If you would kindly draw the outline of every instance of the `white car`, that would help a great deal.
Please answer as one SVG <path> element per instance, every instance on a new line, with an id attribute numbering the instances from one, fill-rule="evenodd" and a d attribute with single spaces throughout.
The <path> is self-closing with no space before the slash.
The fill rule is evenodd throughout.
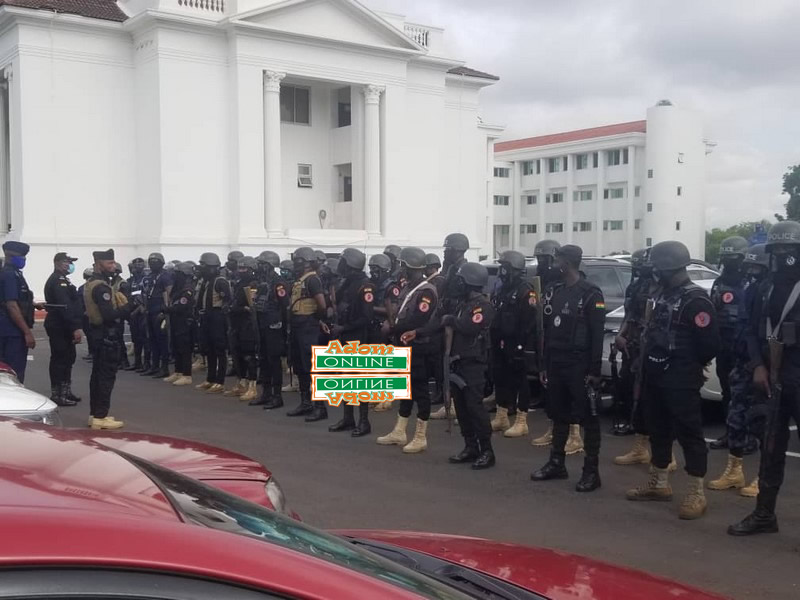
<path id="1" fill-rule="evenodd" d="M 691 263 L 687 268 L 687 272 L 691 280 L 697 285 L 709 292 L 711 289 L 715 280 L 719 277 L 720 273 L 712 268 L 708 267 L 703 264 L 697 263 Z"/>
<path id="2" fill-rule="evenodd" d="M 18 379 L 13 369 L 4 363 L 0 362 L 0 416 L 21 419 L 43 423 L 49 425 L 61 426 L 61 421 L 57 405 L 47 397 L 24 387 Z"/>

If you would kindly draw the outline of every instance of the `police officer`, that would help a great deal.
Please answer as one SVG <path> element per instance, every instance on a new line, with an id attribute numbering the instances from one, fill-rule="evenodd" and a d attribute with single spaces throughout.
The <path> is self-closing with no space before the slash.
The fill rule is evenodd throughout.
<path id="1" fill-rule="evenodd" d="M 727 528 L 729 534 L 738 536 L 777 532 L 776 502 L 784 477 L 790 420 L 800 423 L 800 300 L 800 223 L 793 221 L 782 221 L 772 226 L 768 232 L 766 250 L 771 256 L 772 271 L 759 290 L 751 317 L 748 338 L 751 363 L 754 367 L 753 380 L 756 392 L 767 396 L 767 419 L 759 473 L 759 488 L 755 510 L 740 522 Z"/>
<path id="2" fill-rule="evenodd" d="M 329 325 L 333 324 L 336 318 L 337 306 L 337 290 L 342 281 L 338 271 L 340 259 L 332 258 L 328 258 L 320 251 L 316 251 L 318 270 L 317 272 L 323 287 L 323 292 L 326 303 L 326 316 L 324 320 Z M 320 341 L 320 345 L 328 344 L 327 334 L 322 333 Z"/>
<path id="3" fill-rule="evenodd" d="M 753 371 L 748 350 L 747 341 L 750 325 L 750 316 L 753 312 L 756 299 L 762 293 L 761 286 L 769 270 L 769 257 L 766 252 L 764 243 L 746 249 L 743 265 L 745 273 L 745 290 L 739 299 L 737 328 L 734 344 L 734 367 L 730 375 L 731 397 L 726 421 L 729 451 L 728 461 L 725 470 L 718 479 L 710 481 L 708 485 L 709 489 L 722 490 L 733 488 L 740 489 L 740 496 L 753 497 L 758 496 L 758 477 L 747 487 L 742 465 L 744 455 L 753 452 L 757 449 L 762 438 L 766 416 L 766 396 L 761 393 L 757 393 L 753 384 Z"/>
<path id="4" fill-rule="evenodd" d="M 491 351 L 493 376 L 497 406 L 496 415 L 491 424 L 493 431 L 504 431 L 504 437 L 522 437 L 528 434 L 527 416 L 530 390 L 527 379 L 528 369 L 535 370 L 538 340 L 537 321 L 538 298 L 532 284 L 523 277 L 526 271 L 525 256 L 518 251 L 506 251 L 499 257 L 499 278 L 502 285 L 491 299 L 495 312 L 491 330 Z M 513 425 L 509 423 L 509 415 L 517 414 Z"/>
<path id="5" fill-rule="evenodd" d="M 707 470 L 707 447 L 703 437 L 700 389 L 704 381 L 703 369 L 716 355 L 719 345 L 718 321 L 714 307 L 705 291 L 691 282 L 685 268 L 692 261 L 685 245 L 676 241 L 664 241 L 652 247 L 650 254 L 654 277 L 659 285 L 651 316 L 643 336 L 645 420 L 650 436 L 653 469 L 646 485 L 627 491 L 628 500 L 670 500 L 673 494 L 668 481 L 668 468 L 671 461 L 673 440 L 676 436 L 683 450 L 689 482 L 688 492 L 679 509 L 680 519 L 697 519 L 707 511 L 702 482 Z"/>
<path id="6" fill-rule="evenodd" d="M 120 429 L 124 423 L 109 416 L 110 403 L 120 359 L 119 323 L 131 312 L 131 306 L 122 292 L 114 292 L 111 285 L 115 272 L 114 250 L 110 249 L 106 251 L 94 251 L 93 255 L 95 263 L 93 276 L 84 288 L 84 300 L 90 325 L 86 335 L 94 339 L 92 369 L 90 380 L 90 409 L 89 426 L 93 429 Z"/>
<path id="7" fill-rule="evenodd" d="M 538 242 L 534 248 L 534 255 L 537 261 L 536 274 L 540 279 L 543 294 L 545 289 L 560 281 L 560 274 L 555 264 L 556 251 L 561 247 L 558 241 L 546 239 Z"/>
<path id="8" fill-rule="evenodd" d="M 307 423 L 327 419 L 326 401 L 311 402 L 311 347 L 319 343 L 320 331 L 320 321 L 326 318 L 327 309 L 323 286 L 317 274 L 317 258 L 311 247 L 299 247 L 293 254 L 293 268 L 296 279 L 292 286 L 290 301 L 290 355 L 293 369 L 298 379 L 300 394 L 300 402 L 298 406 L 287 412 L 287 417 L 304 416 Z"/>
<path id="9" fill-rule="evenodd" d="M 491 442 L 491 424 L 483 402 L 489 347 L 489 333 L 494 317 L 494 308 L 483 291 L 488 281 L 488 270 L 478 263 L 465 262 L 461 264 L 448 290 L 452 298 L 458 301 L 454 314 L 445 314 L 441 320 L 441 327 L 452 329 L 451 372 L 444 375 L 449 378 L 459 425 L 465 444 L 464 450 L 448 459 L 451 464 L 471 463 L 471 468 L 477 470 L 493 467 L 496 461 Z"/>
<path id="10" fill-rule="evenodd" d="M 441 314 L 454 314 L 456 306 L 462 300 L 455 294 L 461 290 L 457 289 L 456 277 L 459 267 L 467 262 L 465 254 L 469 248 L 469 240 L 464 234 L 458 233 L 452 233 L 447 235 L 443 243 L 444 251 L 444 260 L 442 268 L 442 273 L 445 278 L 440 310 Z"/>
<path id="11" fill-rule="evenodd" d="M 243 252 L 235 250 L 228 253 L 225 265 L 220 274 L 227 279 L 232 288 L 238 278 L 238 261 L 241 260 L 244 256 Z"/>
<path id="12" fill-rule="evenodd" d="M 230 322 L 238 346 L 231 348 L 236 373 L 240 374 L 240 379 L 232 389 L 225 392 L 225 396 L 237 396 L 243 401 L 252 401 L 258 397 L 257 386 L 258 357 L 260 336 L 254 302 L 259 283 L 257 279 L 258 264 L 254 257 L 245 256 L 238 261 L 238 277 L 233 292 L 233 300 L 231 305 Z"/>
<path id="13" fill-rule="evenodd" d="M 86 283 L 92 278 L 94 271 L 94 267 L 84 269 L 83 274 L 83 278 L 84 282 L 77 290 L 80 303 L 81 314 L 83 315 L 81 323 L 82 323 L 82 329 L 84 332 L 88 331 L 89 325 L 88 316 L 86 315 L 84 299 L 84 290 Z M 87 354 L 83 358 L 87 361 L 91 362 L 92 352 L 92 346 L 93 342 L 87 335 L 85 338 L 87 342 Z"/>
<path id="14" fill-rule="evenodd" d="M 165 313 L 169 316 L 170 336 L 175 365 L 175 372 L 164 380 L 176 386 L 191 385 L 193 337 L 195 329 L 195 298 L 196 290 L 193 278 L 194 266 L 189 262 L 181 262 L 174 267 L 173 274 L 173 285 L 170 295 L 170 303 L 165 309 Z"/>
<path id="15" fill-rule="evenodd" d="M 369 341 L 378 343 L 387 341 L 382 337 L 381 330 L 384 321 L 389 317 L 384 303 L 385 301 L 387 292 L 392 282 L 390 278 L 391 266 L 391 260 L 385 253 L 371 256 L 368 264 L 370 279 L 373 285 L 374 302 L 373 315 L 373 321 L 370 331 Z"/>
<path id="16" fill-rule="evenodd" d="M 289 298 L 287 285 L 275 270 L 280 266 L 280 258 L 274 251 L 263 251 L 257 259 L 259 270 L 259 282 L 254 301 L 260 336 L 260 379 L 263 387 L 261 396 L 250 401 L 250 405 L 262 405 L 264 409 L 275 409 L 283 406 L 283 399 L 281 394 L 282 380 L 282 372 L 281 357 L 286 356 L 288 329 L 287 325 Z"/>
<path id="17" fill-rule="evenodd" d="M 642 364 L 641 345 L 641 336 L 646 325 L 647 306 L 657 287 L 652 276 L 652 266 L 649 259 L 649 249 L 639 249 L 631 255 L 632 279 L 626 290 L 624 303 L 625 313 L 624 321 L 615 340 L 615 346 L 622 356 L 622 367 L 620 375 L 620 385 L 617 391 L 622 397 L 622 410 L 630 421 L 621 423 L 614 431 L 614 435 L 627 435 L 629 431 L 635 434 L 633 446 L 629 452 L 614 458 L 614 463 L 618 465 L 649 464 L 651 459 L 648 434 L 644 421 L 643 402 L 633 396 L 641 394 L 641 388 L 637 383 L 641 384 L 641 368 Z"/>
<path id="18" fill-rule="evenodd" d="M 428 384 L 431 375 L 426 355 L 430 353 L 439 354 L 439 347 L 430 338 L 436 327 L 435 315 L 438 299 L 435 287 L 424 278 L 425 252 L 417 247 L 405 247 L 400 253 L 400 276 L 407 280 L 407 284 L 401 294 L 396 320 L 393 324 L 387 323 L 383 330 L 393 344 L 412 347 L 412 356 L 410 368 L 411 390 L 412 399 L 400 399 L 399 413 L 395 426 L 389 434 L 376 438 L 379 445 L 403 445 L 403 453 L 420 453 L 428 447 L 426 434 L 430 413 L 430 394 Z M 407 425 L 415 401 L 417 405 L 417 419 L 415 433 L 413 439 L 407 443 Z"/>
<path id="19" fill-rule="evenodd" d="M 604 337 L 605 307 L 603 295 L 600 289 L 581 274 L 579 268 L 582 258 L 582 249 L 574 245 L 566 245 L 557 249 L 555 266 L 562 278 L 552 286 L 552 295 L 546 296 L 544 311 L 544 368 L 540 375 L 541 382 L 547 389 L 553 425 L 553 438 L 550 459 L 542 468 L 532 473 L 531 480 L 538 481 L 569 478 L 565 463 L 565 449 L 571 422 L 583 425 L 585 432 L 585 457 L 582 476 L 576 486 L 578 492 L 591 492 L 601 486 L 598 464 L 601 439 L 596 392 L 601 382 L 601 369 Z"/>
<path id="20" fill-rule="evenodd" d="M 116 293 L 118 292 L 124 295 L 129 303 L 130 297 L 127 282 L 122 276 L 123 270 L 120 263 L 115 262 L 115 271 L 114 276 L 111 281 L 112 291 Z M 119 370 L 130 370 L 131 367 L 128 356 L 128 350 L 124 340 L 125 324 L 125 319 L 120 319 L 119 324 L 120 361 Z"/>
<path id="21" fill-rule="evenodd" d="M 362 251 L 352 248 L 346 248 L 342 253 L 338 265 L 339 274 L 343 281 L 338 291 L 337 318 L 336 323 L 330 330 L 330 337 L 344 343 L 354 341 L 363 343 L 368 339 L 371 324 L 374 317 L 373 312 L 375 297 L 375 287 L 365 273 L 366 257 Z M 371 428 L 368 417 L 369 403 L 359 403 L 359 424 L 355 423 L 353 406 L 346 403 L 343 407 L 343 418 L 328 429 L 333 432 L 352 430 L 352 437 L 360 437 L 371 433 Z"/>
<path id="22" fill-rule="evenodd" d="M 434 253 L 430 253 L 425 255 L 425 263 L 426 267 L 424 271 L 425 276 L 433 282 L 438 276 L 442 265 L 438 255 Z M 444 278 L 442 275 L 441 277 L 442 281 Z"/>
<path id="23" fill-rule="evenodd" d="M 286 285 L 287 290 L 291 290 L 295 279 L 293 262 L 289 259 L 281 261 L 280 267 L 280 276 Z M 286 385 L 282 387 L 282 392 L 296 392 L 299 388 L 291 366 L 289 350 L 287 345 L 287 355 L 286 360 L 282 361 L 284 363 L 283 368 L 286 373 L 289 377 L 289 381 Z M 291 330 L 290 321 L 287 321 L 286 325 L 287 335 L 287 344 L 291 337 Z"/>
<path id="24" fill-rule="evenodd" d="M 134 350 L 134 362 L 131 370 L 141 373 L 151 369 L 149 345 L 147 339 L 147 318 L 144 311 L 133 310 L 129 318 L 130 332 Z M 138 257 L 132 260 L 128 266 L 130 274 L 128 285 L 130 300 L 135 309 L 145 304 L 144 283 L 144 272 L 146 264 L 144 258 Z"/>
<path id="25" fill-rule="evenodd" d="M 383 254 L 387 256 L 391 261 L 390 276 L 393 280 L 398 280 L 400 268 L 399 259 L 402 248 L 397 245 L 391 244 L 384 247 Z"/>
<path id="26" fill-rule="evenodd" d="M 214 253 L 208 252 L 202 254 L 199 261 L 201 278 L 196 304 L 197 317 L 200 322 L 201 345 L 206 354 L 207 372 L 207 380 L 195 387 L 210 393 L 224 393 L 224 384 L 227 367 L 227 313 L 229 312 L 232 294 L 229 281 L 220 274 L 220 258 Z"/>
<path id="27" fill-rule="evenodd" d="M 228 280 L 231 290 L 234 290 L 239 276 L 238 263 L 244 256 L 243 252 L 235 250 L 228 253 L 226 262 L 221 275 Z M 227 322 L 226 324 L 228 341 L 227 346 L 231 353 L 239 346 L 235 330 L 231 325 L 228 314 L 226 316 Z M 237 370 L 237 362 L 231 358 L 230 365 L 226 365 L 226 376 L 236 376 L 237 383 L 243 376 Z"/>
<path id="28" fill-rule="evenodd" d="M 24 383 L 28 350 L 35 348 L 35 341 L 32 330 L 34 323 L 34 306 L 33 295 L 22 273 L 26 263 L 26 257 L 30 249 L 28 244 L 15 241 L 8 241 L 3 244 L 5 260 L 0 276 L 0 338 L 0 359 L 14 369 L 20 381 Z"/>
<path id="29" fill-rule="evenodd" d="M 146 285 L 148 292 L 146 303 L 148 335 L 151 357 L 151 369 L 142 373 L 142 375 L 162 379 L 169 377 L 169 343 L 164 308 L 169 304 L 169 295 L 173 284 L 171 273 L 164 269 L 165 263 L 163 255 L 157 252 L 149 254 L 148 261 L 150 273 L 147 277 L 149 281 Z"/>
<path id="30" fill-rule="evenodd" d="M 734 349 L 739 321 L 738 311 L 744 296 L 745 278 L 743 263 L 749 244 L 743 237 L 733 236 L 722 241 L 720 248 L 720 258 L 721 274 L 714 282 L 711 292 L 711 299 L 717 312 L 721 344 L 716 360 L 716 370 L 722 393 L 722 404 L 726 414 L 731 396 L 730 375 L 734 367 L 735 359 Z M 728 447 L 727 432 L 710 444 L 710 449 L 724 449 Z"/>
<path id="31" fill-rule="evenodd" d="M 49 340 L 51 353 L 49 367 L 51 386 L 51 399 L 60 406 L 74 406 L 76 402 L 68 398 L 73 366 L 76 358 L 76 344 L 80 344 L 82 337 L 82 310 L 77 290 L 67 276 L 74 272 L 74 263 L 77 259 L 70 257 L 64 252 L 59 252 L 54 257 L 54 271 L 47 280 L 44 290 L 47 314 L 44 324 Z"/>

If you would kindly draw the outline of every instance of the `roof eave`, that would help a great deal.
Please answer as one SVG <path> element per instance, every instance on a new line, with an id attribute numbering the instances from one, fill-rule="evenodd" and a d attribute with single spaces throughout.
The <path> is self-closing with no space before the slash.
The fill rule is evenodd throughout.
<path id="1" fill-rule="evenodd" d="M 592 151 L 596 149 L 601 149 L 607 145 L 617 143 L 626 139 L 630 139 L 641 143 L 633 145 L 643 145 L 646 138 L 646 132 L 629 132 L 620 134 L 576 140 L 552 144 L 534 146 L 502 151 L 495 151 L 495 155 L 498 159 L 513 160 L 518 157 L 526 156 L 533 152 L 552 153 L 552 149 L 570 149 L 578 146 L 582 146 L 594 144 L 599 148 L 590 148 L 586 151 Z"/>

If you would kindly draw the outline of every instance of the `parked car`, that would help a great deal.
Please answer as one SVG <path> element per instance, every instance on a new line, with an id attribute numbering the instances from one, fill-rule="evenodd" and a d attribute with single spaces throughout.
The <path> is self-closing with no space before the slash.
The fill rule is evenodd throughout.
<path id="1" fill-rule="evenodd" d="M 60 429 L 12 420 L 0 421 L 0 530 L 10 543 L 0 544 L 0 567 L 4 570 L 0 599 L 116 597 L 159 600 L 198 599 L 254 600 L 271 598 L 408 600 L 412 598 L 433 598 L 438 600 L 575 598 L 575 590 L 586 590 L 594 600 L 673 600 L 680 597 L 709 600 L 720 597 L 650 575 L 563 553 L 460 536 L 381 531 L 325 532 L 141 458 Z"/>
<path id="2" fill-rule="evenodd" d="M 11 367 L 0 361 L 0 416 L 10 417 L 57 426 L 61 426 L 61 420 L 57 405 L 47 397 L 27 388 L 19 381 L 15 372 Z"/>
<path id="3" fill-rule="evenodd" d="M 719 271 L 718 271 L 706 263 L 694 262 L 687 267 L 687 272 L 690 278 L 693 282 L 707 291 L 710 292 L 714 282 L 720 275 Z"/>

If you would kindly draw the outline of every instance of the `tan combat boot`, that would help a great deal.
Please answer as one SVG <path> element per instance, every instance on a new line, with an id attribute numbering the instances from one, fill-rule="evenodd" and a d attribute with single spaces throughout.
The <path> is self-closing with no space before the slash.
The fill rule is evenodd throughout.
<path id="1" fill-rule="evenodd" d="M 722 474 L 718 479 L 708 482 L 708 488 L 712 490 L 724 490 L 732 488 L 738 489 L 743 488 L 746 484 L 745 478 L 742 467 L 743 459 L 729 454 L 726 467 Z"/>
<path id="2" fill-rule="evenodd" d="M 630 451 L 620 456 L 614 457 L 613 462 L 618 465 L 648 464 L 651 460 L 651 454 L 649 446 L 649 437 L 644 435 L 636 434 L 633 445 Z"/>
<path id="3" fill-rule="evenodd" d="M 223 384 L 213 383 L 215 384 L 211 384 L 206 390 L 206 393 L 211 394 L 215 394 L 224 393 L 225 389 Z"/>
<path id="4" fill-rule="evenodd" d="M 213 383 L 206 381 L 205 381 L 200 384 L 196 385 L 195 388 L 199 390 L 207 390 L 214 385 Z"/>
<path id="5" fill-rule="evenodd" d="M 684 498 L 679 508 L 679 519 L 691 520 L 700 518 L 706 513 L 707 503 L 704 493 L 702 477 L 694 477 L 690 476 L 687 494 Z"/>
<path id="6" fill-rule="evenodd" d="M 671 461 L 668 467 L 668 472 L 671 473 L 675 472 L 678 468 L 678 464 L 673 450 L 672 455 Z"/>
<path id="7" fill-rule="evenodd" d="M 407 437 L 406 432 L 408 421 L 410 419 L 398 415 L 396 423 L 392 431 L 388 434 L 377 438 L 376 442 L 381 445 L 400 445 L 405 446 L 407 442 Z"/>
<path id="8" fill-rule="evenodd" d="M 580 424 L 571 424 L 569 436 L 565 446 L 565 455 L 573 455 L 584 451 L 584 443 L 581 436 Z"/>
<path id="9" fill-rule="evenodd" d="M 298 384 L 295 380 L 295 378 L 290 376 L 289 383 L 281 388 L 281 392 L 295 392 L 299 390 Z"/>
<path id="10" fill-rule="evenodd" d="M 497 406 L 496 410 L 496 414 L 494 418 L 491 422 L 492 431 L 504 431 L 511 426 L 508 417 L 508 409 L 503 407 Z"/>
<path id="11" fill-rule="evenodd" d="M 122 428 L 124 424 L 122 421 L 119 421 L 110 416 L 101 419 L 97 418 L 93 418 L 90 425 L 91 429 L 96 430 L 114 430 Z"/>
<path id="12" fill-rule="evenodd" d="M 403 453 L 418 453 L 423 451 L 427 448 L 426 429 L 427 431 L 428 422 L 417 418 L 414 436 L 410 442 L 402 448 Z"/>
<path id="13" fill-rule="evenodd" d="M 181 375 L 179 372 L 176 372 L 162 380 L 167 383 L 172 383 L 178 379 Z"/>
<path id="14" fill-rule="evenodd" d="M 504 431 L 504 437 L 513 438 L 527 436 L 529 432 L 527 422 L 527 411 L 519 411 L 518 409 L 514 424 L 508 429 Z"/>
<path id="15" fill-rule="evenodd" d="M 739 494 L 745 497 L 757 497 L 759 493 L 759 478 L 757 477 L 748 485 L 740 489 Z"/>
<path id="16" fill-rule="evenodd" d="M 228 397 L 233 396 L 240 396 L 246 392 L 248 387 L 248 380 L 244 379 L 240 379 L 236 385 L 232 388 L 230 390 L 226 390 L 223 395 Z"/>
<path id="17" fill-rule="evenodd" d="M 391 410 L 393 402 L 391 401 L 384 401 L 376 404 L 374 408 L 375 412 L 383 412 Z"/>
<path id="18" fill-rule="evenodd" d="M 546 432 L 542 436 L 532 439 L 531 444 L 538 447 L 544 447 L 548 446 L 552 444 L 553 430 L 553 423 L 554 422 L 550 421 Z"/>
<path id="19" fill-rule="evenodd" d="M 668 475 L 668 469 L 663 469 L 653 468 L 645 485 L 631 489 L 626 492 L 626 499 L 633 501 L 670 501 L 672 498 L 672 489 L 669 484 Z"/>
<path id="20" fill-rule="evenodd" d="M 177 386 L 182 386 L 191 385 L 193 382 L 191 376 L 184 376 L 182 375 L 172 383 L 172 385 Z"/>
<path id="21" fill-rule="evenodd" d="M 246 401 L 248 402 L 258 397 L 257 381 L 251 380 L 248 383 L 247 390 L 242 394 L 238 397 L 242 401 Z"/>
<path id="22" fill-rule="evenodd" d="M 198 356 L 194 362 L 192 363 L 191 368 L 192 372 L 206 369 L 205 359 L 201 356 Z"/>
<path id="23" fill-rule="evenodd" d="M 447 419 L 447 413 L 446 408 L 443 404 L 438 410 L 432 413 L 429 418 L 436 420 Z M 378 409 L 376 406 L 376 412 Z M 451 412 L 453 409 L 451 406 Z"/>

